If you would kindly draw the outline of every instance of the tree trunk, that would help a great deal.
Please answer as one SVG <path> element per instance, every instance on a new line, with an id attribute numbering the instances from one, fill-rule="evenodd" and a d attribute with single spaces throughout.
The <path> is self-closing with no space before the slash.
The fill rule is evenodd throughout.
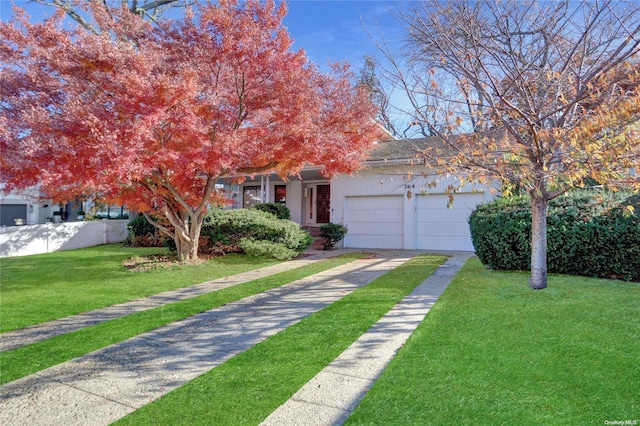
<path id="1" fill-rule="evenodd" d="M 180 261 L 193 260 L 198 260 L 198 240 L 194 241 L 190 238 L 180 238 L 180 236 L 176 235 L 175 240 L 176 248 L 176 252 L 177 256 Z"/>
<path id="2" fill-rule="evenodd" d="M 543 197 L 532 195 L 531 205 L 532 217 L 531 257 L 531 274 L 529 282 L 532 289 L 543 289 L 547 287 L 547 223 L 546 218 L 547 204 L 547 200 Z"/>
<path id="3" fill-rule="evenodd" d="M 176 253 L 180 261 L 192 260 L 197 260 L 198 258 L 199 240 L 202 227 L 202 219 L 190 217 L 192 218 L 185 218 L 182 223 L 176 223 L 175 230 L 173 237 L 176 244 Z"/>

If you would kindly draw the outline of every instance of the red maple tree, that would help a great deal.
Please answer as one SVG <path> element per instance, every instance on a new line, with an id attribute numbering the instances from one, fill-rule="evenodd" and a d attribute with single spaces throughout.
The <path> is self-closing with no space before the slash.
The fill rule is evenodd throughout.
<path id="1" fill-rule="evenodd" d="M 209 206 L 223 197 L 214 186 L 221 176 L 235 179 L 261 172 L 276 172 L 284 178 L 298 172 L 307 163 L 324 165 L 327 175 L 356 170 L 380 131 L 374 120 L 376 110 L 364 90 L 354 86 L 348 66 L 335 66 L 325 74 L 309 63 L 303 51 L 290 51 L 292 42 L 282 22 L 287 7 L 272 2 L 225 0 L 201 6 L 181 19 L 150 24 L 124 7 L 111 9 L 100 2 L 84 2 L 85 12 L 95 21 L 98 31 L 86 31 L 83 27 L 67 28 L 62 11 L 42 23 L 32 24 L 24 12 L 15 8 L 16 21 L 0 23 L 1 92 L 0 123 L 1 172 L 7 191 L 36 185 L 59 202 L 90 194 L 109 202 L 118 201 L 146 214 L 159 212 L 172 226 L 152 222 L 175 241 L 180 259 L 196 259 L 202 222 Z"/>

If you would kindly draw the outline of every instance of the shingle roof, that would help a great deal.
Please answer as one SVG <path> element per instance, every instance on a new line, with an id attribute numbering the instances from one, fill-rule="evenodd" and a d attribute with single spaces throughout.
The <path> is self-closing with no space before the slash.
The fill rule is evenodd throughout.
<path id="1" fill-rule="evenodd" d="M 417 160 L 424 161 L 423 150 L 429 147 L 442 146 L 442 142 L 440 138 L 436 137 L 428 137 L 430 138 L 408 139 L 402 139 L 387 141 L 376 144 L 370 153 L 367 161 L 372 162 L 391 161 L 404 160 L 413 161 Z"/>

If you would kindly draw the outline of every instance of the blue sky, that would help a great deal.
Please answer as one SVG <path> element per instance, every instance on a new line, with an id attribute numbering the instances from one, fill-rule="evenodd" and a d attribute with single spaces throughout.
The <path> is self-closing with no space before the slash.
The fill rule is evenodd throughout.
<path id="1" fill-rule="evenodd" d="M 395 8 L 394 3 L 389 1 L 353 0 L 349 1 L 311 0 L 296 0 L 288 2 L 289 14 L 284 20 L 292 37 L 295 41 L 294 48 L 304 48 L 312 62 L 322 66 L 329 61 L 349 61 L 356 69 L 362 65 L 364 55 L 378 56 L 378 50 L 367 32 L 368 30 L 376 39 L 381 31 L 387 41 L 393 41 L 400 36 L 402 29 L 393 16 Z"/>
<path id="2" fill-rule="evenodd" d="M 304 49 L 310 61 L 323 68 L 330 62 L 349 62 L 357 74 L 363 64 L 365 55 L 377 57 L 381 63 L 385 63 L 369 33 L 378 41 L 382 36 L 386 43 L 393 47 L 405 32 L 394 16 L 398 4 L 407 5 L 409 1 L 393 0 L 288 0 L 289 12 L 284 21 L 294 42 L 293 50 Z M 12 18 L 11 6 L 13 2 L 26 10 L 33 20 L 40 19 L 53 13 L 53 8 L 25 0 L 0 0 L 0 18 L 5 21 Z M 391 113 L 398 128 L 404 128 L 404 124 L 407 120 L 404 113 L 392 110 Z M 392 105 L 404 107 L 407 105 L 403 96 L 394 91 L 391 99 Z"/>
<path id="3" fill-rule="evenodd" d="M 356 70 L 362 66 L 364 55 L 376 56 L 379 54 L 365 27 L 377 37 L 380 32 L 384 33 L 386 39 L 391 42 L 399 36 L 401 28 L 393 16 L 394 2 L 385 0 L 288 0 L 289 13 L 284 21 L 294 41 L 294 50 L 305 49 L 310 60 L 320 66 L 325 66 L 328 62 L 349 61 Z M 0 0 L 0 13 L 2 20 L 11 20 L 11 6 L 13 2 L 26 9 L 33 19 L 39 19 L 52 13 L 53 8 L 24 0 Z"/>

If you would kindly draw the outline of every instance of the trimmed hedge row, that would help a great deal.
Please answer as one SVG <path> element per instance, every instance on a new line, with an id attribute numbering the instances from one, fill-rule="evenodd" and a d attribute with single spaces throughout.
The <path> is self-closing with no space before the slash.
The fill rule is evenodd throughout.
<path id="1" fill-rule="evenodd" d="M 634 195 L 627 192 L 615 192 L 596 190 L 574 190 L 549 202 L 547 218 L 548 268 L 549 272 L 605 278 L 613 278 L 640 282 L 640 195 Z M 530 201 L 528 197 L 498 198 L 492 203 L 479 206 L 471 215 L 469 221 L 475 251 L 482 263 L 491 269 L 506 270 L 530 270 L 531 214 Z M 635 215 L 626 210 L 624 206 L 634 206 Z"/>

